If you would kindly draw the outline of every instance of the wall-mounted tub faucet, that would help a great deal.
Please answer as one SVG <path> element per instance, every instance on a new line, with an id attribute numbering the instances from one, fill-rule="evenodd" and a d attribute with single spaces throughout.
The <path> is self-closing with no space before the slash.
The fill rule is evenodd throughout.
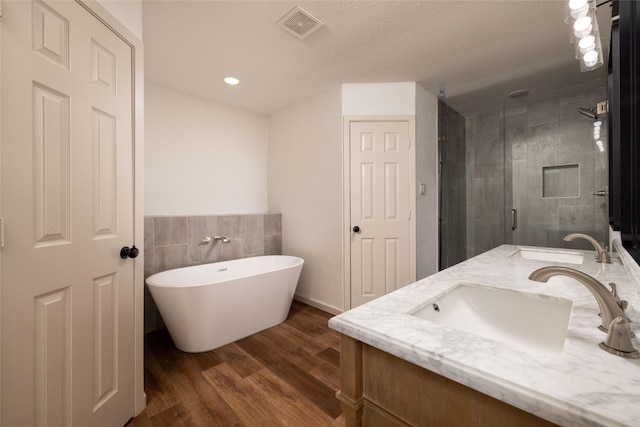
<path id="1" fill-rule="evenodd" d="M 597 252 L 597 261 L 601 263 L 611 263 L 610 257 L 608 253 L 608 248 L 597 241 L 592 237 L 588 235 L 580 233 L 576 233 L 567 235 L 562 239 L 565 241 L 571 241 L 577 238 L 581 238 L 586 240 L 590 242 L 594 247 Z"/>
<path id="2" fill-rule="evenodd" d="M 629 321 L 616 297 L 601 283 L 596 279 L 584 273 L 574 269 L 566 267 L 554 266 L 539 268 L 530 274 L 529 279 L 540 282 L 546 282 L 552 277 L 559 275 L 566 276 L 575 279 L 589 290 L 595 298 L 600 309 L 601 315 L 601 324 L 598 328 L 607 333 L 607 339 L 599 345 L 604 350 L 622 357 L 640 358 L 640 353 L 633 347 L 631 339 L 634 335 L 631 331 L 629 325 Z"/>

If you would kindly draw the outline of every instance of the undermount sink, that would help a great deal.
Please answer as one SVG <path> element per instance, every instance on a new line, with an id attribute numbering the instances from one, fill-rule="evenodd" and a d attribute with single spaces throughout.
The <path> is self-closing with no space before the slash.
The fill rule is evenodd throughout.
<path id="1" fill-rule="evenodd" d="M 555 355 L 561 354 L 564 345 L 572 304 L 572 300 L 471 283 L 460 283 L 430 300 L 420 308 L 410 314 L 416 317 L 449 327 L 505 343 L 526 351 Z"/>
<path id="2" fill-rule="evenodd" d="M 547 249 L 523 248 L 519 248 L 510 256 L 526 259 L 559 263 L 579 264 L 583 264 L 584 258 L 584 253 L 561 250 Z"/>

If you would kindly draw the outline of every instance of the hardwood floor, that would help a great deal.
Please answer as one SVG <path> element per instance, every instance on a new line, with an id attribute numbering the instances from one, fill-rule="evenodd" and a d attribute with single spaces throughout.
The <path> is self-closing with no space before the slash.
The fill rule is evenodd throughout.
<path id="1" fill-rule="evenodd" d="M 344 426 L 341 408 L 335 394 L 339 387 L 339 339 L 337 334 L 328 328 L 327 321 L 332 315 L 294 300 L 287 319 L 284 323 L 210 352 L 194 354 L 181 352 L 175 348 L 166 330 L 150 333 L 145 338 L 145 390 L 147 394 L 147 408 L 128 423 L 127 427 L 202 426 L 305 426 Z"/>

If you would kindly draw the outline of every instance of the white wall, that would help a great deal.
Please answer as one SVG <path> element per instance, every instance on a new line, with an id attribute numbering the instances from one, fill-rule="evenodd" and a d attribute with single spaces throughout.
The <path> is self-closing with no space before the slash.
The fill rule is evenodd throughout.
<path id="1" fill-rule="evenodd" d="M 342 112 L 343 116 L 356 115 L 416 115 L 416 82 L 401 82 L 399 83 L 380 83 L 342 84 Z"/>
<path id="2" fill-rule="evenodd" d="M 147 83 L 145 87 L 145 215 L 179 215 L 264 213 L 267 209 L 267 121 L 265 116 L 226 106 L 190 96 Z"/>
<path id="3" fill-rule="evenodd" d="M 416 176 L 418 193 L 420 182 L 425 184 L 425 195 L 417 195 L 416 203 L 417 215 L 416 235 L 417 279 L 421 279 L 437 272 L 439 267 L 438 259 L 439 255 L 439 210 L 438 159 L 437 120 L 438 116 L 437 105 L 437 98 L 421 86 L 416 84 L 416 132 L 417 136 L 416 157 Z"/>
<path id="4" fill-rule="evenodd" d="M 304 257 L 305 262 L 296 293 L 298 298 L 331 312 L 342 312 L 342 277 L 342 139 L 341 94 L 339 87 L 278 112 L 269 117 L 269 138 L 268 163 L 269 167 L 268 206 L 270 211 L 282 213 L 282 239 L 283 253 Z"/>
<path id="5" fill-rule="evenodd" d="M 137 37 L 142 41 L 142 0 L 97 0 L 97 2 L 109 12 Z"/>

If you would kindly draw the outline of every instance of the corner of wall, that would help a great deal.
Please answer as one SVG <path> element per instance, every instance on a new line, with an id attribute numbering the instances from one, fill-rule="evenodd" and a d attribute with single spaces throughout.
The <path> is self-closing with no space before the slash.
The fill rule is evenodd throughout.
<path id="1" fill-rule="evenodd" d="M 270 115 L 268 119 L 268 210 L 282 212 L 282 253 L 303 257 L 305 261 L 296 293 L 300 300 L 314 302 L 315 307 L 342 308 L 342 272 L 342 152 L 341 87 L 336 87 Z"/>
<path id="2" fill-rule="evenodd" d="M 143 36 L 142 25 L 142 0 L 115 1 L 113 0 L 98 0 L 96 1 L 110 13 L 137 37 L 142 40 Z"/>
<path id="3" fill-rule="evenodd" d="M 438 238 L 439 187 L 438 164 L 438 123 L 437 98 L 421 85 L 416 85 L 416 178 L 417 182 L 416 187 L 420 189 L 420 184 L 424 184 L 425 192 L 424 196 L 416 192 L 416 236 L 417 280 L 438 272 Z"/>

